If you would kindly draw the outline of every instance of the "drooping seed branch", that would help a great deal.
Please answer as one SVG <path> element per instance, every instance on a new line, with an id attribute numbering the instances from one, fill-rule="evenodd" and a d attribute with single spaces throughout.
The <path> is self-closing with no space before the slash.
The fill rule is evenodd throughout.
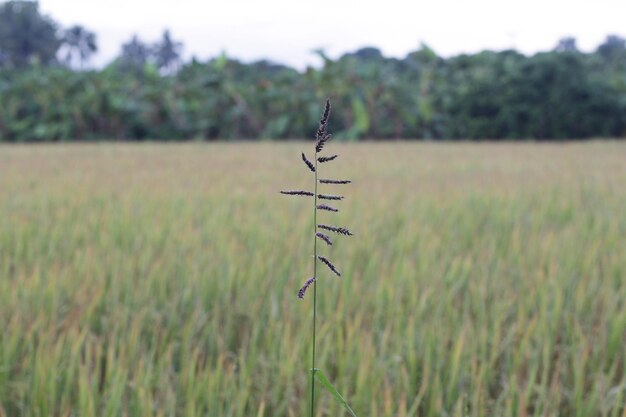
<path id="1" fill-rule="evenodd" d="M 281 194 L 288 195 L 307 196 L 312 196 L 316 195 L 312 192 L 305 191 L 299 190 L 291 190 L 287 191 L 280 191 Z"/>
<path id="2" fill-rule="evenodd" d="M 320 157 L 316 160 L 321 163 L 325 163 L 333 160 L 337 158 L 340 155 L 331 155 L 333 156 L 324 157 Z"/>
<path id="3" fill-rule="evenodd" d="M 320 153 L 323 148 L 325 143 L 331 137 L 327 132 L 328 122 L 331 108 L 330 104 L 330 100 L 326 100 L 324 111 L 318 128 L 316 132 L 316 141 L 317 139 L 316 148 L 316 153 Z"/>
<path id="4" fill-rule="evenodd" d="M 331 262 L 326 258 L 322 256 L 318 256 L 318 259 L 324 263 L 330 270 L 338 276 L 339 276 L 340 278 L 341 274 Z"/>
<path id="5" fill-rule="evenodd" d="M 318 204 L 317 207 L 318 210 L 322 210 L 334 212 L 338 212 L 339 211 L 338 209 L 328 205 L 324 204 Z"/>
<path id="6" fill-rule="evenodd" d="M 318 140 L 316 144 L 316 153 L 320 153 L 323 149 L 325 144 L 331 137 L 331 135 L 329 134 L 327 134 L 322 137 L 318 138 Z"/>
<path id="7" fill-rule="evenodd" d="M 316 170 L 316 169 L 312 162 L 309 161 L 306 157 L 304 153 L 302 153 L 302 159 L 309 169 L 313 172 L 317 171 Z"/>
<path id="8" fill-rule="evenodd" d="M 332 242 L 329 236 L 326 235 L 320 232 L 317 232 L 316 235 L 319 238 L 324 241 L 327 245 L 332 246 L 333 243 Z"/>
<path id="9" fill-rule="evenodd" d="M 319 195 L 317 196 L 319 199 L 332 200 L 341 200 L 345 197 L 341 196 L 333 195 L 319 194 L 317 194 Z"/>
<path id="10" fill-rule="evenodd" d="M 318 228 L 334 232 L 340 234 L 348 236 L 353 236 L 352 232 L 346 228 L 340 227 L 331 226 L 322 224 L 318 224 L 317 226 Z"/>
<path id="11" fill-rule="evenodd" d="M 349 184 L 353 181 L 347 180 L 343 180 L 325 179 L 320 179 L 319 182 L 323 184 Z"/>
<path id="12" fill-rule="evenodd" d="M 300 299 L 304 299 L 305 294 L 310 285 L 317 280 L 316 279 L 315 277 L 311 277 L 313 278 L 308 279 L 300 289 L 299 288 L 298 294 L 298 298 Z"/>

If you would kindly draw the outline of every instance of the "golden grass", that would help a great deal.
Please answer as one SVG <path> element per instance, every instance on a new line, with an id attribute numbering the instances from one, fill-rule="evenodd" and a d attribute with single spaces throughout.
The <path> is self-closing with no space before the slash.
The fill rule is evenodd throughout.
<path id="1" fill-rule="evenodd" d="M 311 269 L 309 200 L 294 201 L 277 193 L 287 186 L 307 188 L 310 178 L 298 156 L 314 144 L 245 144 L 0 146 L 0 416 L 300 416 L 306 413 L 311 300 L 298 301 L 295 294 Z M 332 144 L 340 159 L 325 166 L 328 176 L 353 180 L 339 214 L 320 214 L 356 232 L 351 240 L 338 240 L 331 255 L 342 267 L 342 278 L 321 274 L 318 291 L 318 356 L 320 365 L 360 416 L 626 416 L 626 143 L 594 142 L 575 144 Z M 318 415 L 341 415 L 338 406 L 322 395 Z"/>

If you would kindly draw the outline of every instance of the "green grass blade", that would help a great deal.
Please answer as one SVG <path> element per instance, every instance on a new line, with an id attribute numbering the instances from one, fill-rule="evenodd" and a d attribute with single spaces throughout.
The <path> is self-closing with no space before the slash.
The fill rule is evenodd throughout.
<path id="1" fill-rule="evenodd" d="M 347 412 L 349 412 L 353 417 L 357 417 L 355 413 L 351 408 L 343 397 L 326 377 L 321 370 L 317 369 L 317 368 L 313 370 L 315 379 L 345 408 Z"/>

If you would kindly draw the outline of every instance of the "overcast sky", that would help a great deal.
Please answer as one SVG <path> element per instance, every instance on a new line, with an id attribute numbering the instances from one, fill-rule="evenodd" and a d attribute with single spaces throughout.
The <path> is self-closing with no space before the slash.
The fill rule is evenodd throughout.
<path id="1" fill-rule="evenodd" d="M 193 55 L 203 60 L 225 51 L 231 56 L 247 61 L 265 58 L 300 68 L 319 62 L 310 50 L 323 47 L 333 58 L 363 46 L 376 46 L 389 56 L 403 57 L 424 42 L 441 55 L 448 56 L 463 52 L 476 52 L 482 50 L 515 48 L 525 53 L 552 49 L 559 39 L 566 36 L 576 36 L 580 50 L 593 50 L 609 33 L 626 37 L 626 0 L 442 0 L 420 1 L 385 0 L 216 0 L 105 0 L 40 0 L 40 8 L 64 26 L 79 23 L 98 34 L 100 50 L 94 61 L 99 64 L 106 63 L 119 53 L 120 45 L 136 33 L 145 41 L 152 42 L 159 38 L 164 29 L 169 28 L 174 38 L 184 42 L 186 59 Z"/>

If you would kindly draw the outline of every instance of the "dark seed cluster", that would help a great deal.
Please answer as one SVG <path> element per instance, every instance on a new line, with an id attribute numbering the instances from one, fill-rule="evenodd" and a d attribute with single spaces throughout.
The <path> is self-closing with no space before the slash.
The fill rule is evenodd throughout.
<path id="1" fill-rule="evenodd" d="M 315 167 L 312 162 L 309 161 L 306 157 L 304 153 L 302 153 L 302 159 L 311 171 L 314 172 L 316 171 Z"/>
<path id="2" fill-rule="evenodd" d="M 317 155 L 323 150 L 326 143 L 332 136 L 327 132 L 329 119 L 331 108 L 329 99 L 327 100 L 324 109 L 315 137 L 316 141 L 315 146 L 315 158 L 313 162 L 306 157 L 304 152 L 301 156 L 303 161 L 310 171 L 314 173 L 316 182 L 320 184 L 330 184 L 334 185 L 351 184 L 350 180 L 328 179 L 318 179 L 317 176 L 319 171 L 317 163 L 324 163 L 332 161 L 336 159 L 339 155 L 323 156 Z M 344 199 L 342 195 L 324 194 L 301 190 L 279 191 L 285 195 L 308 196 L 315 196 L 315 209 L 330 212 L 339 212 L 337 208 L 324 204 L 318 204 L 317 199 L 326 200 L 339 201 Z M 318 229 L 325 230 L 347 236 L 354 235 L 346 228 L 321 224 L 316 224 L 315 233 L 315 238 L 321 240 L 329 246 L 333 246 L 333 242 L 327 234 L 319 232 Z M 316 263 L 318 260 L 324 264 L 335 274 L 340 277 L 341 273 L 337 269 L 333 263 L 326 257 L 317 255 Z M 298 292 L 298 298 L 303 299 L 308 288 L 316 282 L 316 275 L 305 282 Z M 315 189 L 317 192 L 317 183 Z M 316 244 L 316 253 L 317 251 L 317 242 Z"/>
<path id="3" fill-rule="evenodd" d="M 330 226 L 322 224 L 318 224 L 317 227 L 323 229 L 347 236 L 353 236 L 353 235 L 348 229 L 341 227 Z"/>
<path id="4" fill-rule="evenodd" d="M 349 184 L 352 182 L 349 180 L 343 180 L 325 179 L 320 179 L 319 182 L 323 184 Z"/>
<path id="5" fill-rule="evenodd" d="M 329 269 L 338 276 L 341 276 L 341 274 L 331 262 L 326 258 L 322 256 L 318 256 L 318 259 L 328 266 Z"/>
<path id="6" fill-rule="evenodd" d="M 318 158 L 318 162 L 323 163 L 331 161 L 337 158 L 339 156 L 337 155 L 331 155 L 333 156 L 325 157 L 320 157 Z"/>
<path id="7" fill-rule="evenodd" d="M 314 196 L 314 193 L 306 191 L 296 190 L 294 191 L 280 191 L 281 194 L 290 195 L 309 196 Z"/>
<path id="8" fill-rule="evenodd" d="M 333 243 L 332 242 L 329 236 L 326 235 L 320 232 L 317 232 L 316 235 L 319 238 L 324 241 L 327 245 L 332 246 Z"/>
<path id="9" fill-rule="evenodd" d="M 332 200 L 341 200 L 345 197 L 341 196 L 333 195 L 319 194 L 317 194 L 319 195 L 317 196 L 319 199 Z"/>
<path id="10" fill-rule="evenodd" d="M 325 204 L 320 204 L 316 206 L 318 210 L 322 210 L 334 212 L 338 212 L 339 210 L 336 208 L 329 206 Z"/>
<path id="11" fill-rule="evenodd" d="M 331 108 L 329 99 L 327 99 L 325 105 L 324 111 L 318 128 L 316 132 L 316 153 L 320 153 L 323 148 L 326 141 L 331 138 L 329 134 L 327 134 L 328 122 L 329 117 Z"/>
<path id="12" fill-rule="evenodd" d="M 331 137 L 331 135 L 329 134 L 327 134 L 323 137 L 319 138 L 316 144 L 316 153 L 318 153 L 322 151 L 325 144 Z"/>
<path id="13" fill-rule="evenodd" d="M 309 279 L 308 279 L 303 286 L 299 289 L 298 294 L 298 298 L 300 299 L 304 299 L 305 294 L 307 290 L 312 283 L 316 281 L 316 279 L 317 278 L 313 277 Z"/>

